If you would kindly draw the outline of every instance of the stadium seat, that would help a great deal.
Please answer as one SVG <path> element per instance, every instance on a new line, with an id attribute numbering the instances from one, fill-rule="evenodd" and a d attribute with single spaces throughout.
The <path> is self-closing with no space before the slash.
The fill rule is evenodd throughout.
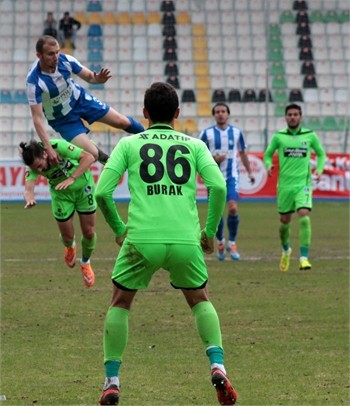
<path id="1" fill-rule="evenodd" d="M 101 12 L 103 10 L 101 2 L 98 0 L 89 0 L 87 6 L 87 11 L 90 12 Z"/>
<path id="2" fill-rule="evenodd" d="M 210 105 L 207 104 L 209 103 L 205 103 L 199 102 L 198 105 L 198 110 L 197 112 L 198 116 L 202 117 L 205 116 L 211 116 L 211 109 Z"/>
<path id="3" fill-rule="evenodd" d="M 93 24 L 89 26 L 88 32 L 88 36 L 95 37 L 101 36 L 103 35 L 103 31 L 102 30 L 101 25 L 97 24 Z"/>
<path id="4" fill-rule="evenodd" d="M 197 98 L 196 96 L 198 102 L 210 103 L 211 99 L 210 89 L 200 89 L 196 91 L 197 96 Z"/>
<path id="5" fill-rule="evenodd" d="M 16 90 L 14 93 L 13 99 L 13 103 L 22 103 L 27 104 L 28 102 L 25 90 Z"/>

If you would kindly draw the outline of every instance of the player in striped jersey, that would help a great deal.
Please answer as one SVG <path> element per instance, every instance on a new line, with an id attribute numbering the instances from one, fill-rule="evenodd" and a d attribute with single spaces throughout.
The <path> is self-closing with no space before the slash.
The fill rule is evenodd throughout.
<path id="1" fill-rule="evenodd" d="M 201 132 L 200 137 L 207 145 L 210 151 L 218 165 L 226 181 L 227 191 L 226 199 L 228 204 L 228 208 L 227 225 L 229 233 L 229 240 L 226 248 L 233 260 L 240 260 L 240 255 L 237 250 L 236 239 L 239 222 L 238 208 L 239 190 L 239 176 L 238 153 L 247 172 L 249 178 L 252 183 L 256 180 L 252 173 L 246 151 L 247 147 L 243 133 L 240 129 L 228 123 L 230 112 L 229 106 L 225 103 L 219 102 L 214 105 L 212 109 L 212 114 L 216 120 L 216 125 L 206 128 Z M 224 260 L 226 256 L 225 249 L 224 226 L 224 221 L 222 217 L 216 235 L 218 245 L 217 256 L 220 261 Z"/>
<path id="2" fill-rule="evenodd" d="M 111 76 L 109 69 L 102 69 L 99 73 L 93 72 L 82 64 L 74 57 L 60 53 L 60 47 L 56 39 L 50 36 L 41 36 L 36 43 L 36 54 L 38 58 L 33 64 L 27 76 L 26 84 L 28 101 L 30 106 L 35 129 L 47 151 L 50 161 L 57 164 L 59 160 L 57 154 L 49 142 L 43 119 L 43 113 L 48 121 L 49 125 L 65 139 L 91 153 L 95 159 L 103 163 L 107 161 L 108 155 L 101 151 L 88 137 L 89 129 L 83 124 L 82 119 L 91 124 L 96 121 L 105 123 L 113 127 L 123 129 L 131 134 L 141 132 L 145 129 L 139 122 L 118 112 L 105 103 L 99 100 L 93 96 L 71 78 L 72 72 L 90 84 L 99 83 L 105 83 Z"/>

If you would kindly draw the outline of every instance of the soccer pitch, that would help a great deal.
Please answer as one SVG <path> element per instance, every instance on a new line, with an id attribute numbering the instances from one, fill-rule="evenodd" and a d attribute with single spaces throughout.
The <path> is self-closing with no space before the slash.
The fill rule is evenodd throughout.
<path id="1" fill-rule="evenodd" d="M 311 215 L 313 236 L 310 257 L 314 269 L 304 272 L 298 271 L 298 227 L 296 215 L 292 224 L 292 260 L 289 272 L 283 273 L 277 269 L 281 250 L 278 237 L 278 217 L 275 202 L 241 202 L 239 206 L 240 226 L 237 242 L 242 261 L 217 261 L 215 255 L 208 256 L 209 293 L 221 320 L 226 369 L 239 395 L 238 405 L 340 405 L 349 403 L 349 203 L 316 201 Z M 63 262 L 63 250 L 49 204 L 41 203 L 29 211 L 19 203 L 1 203 L 1 395 L 6 397 L 4 405 L 97 405 L 104 379 L 102 340 L 103 321 L 111 296 L 110 274 L 118 251 L 113 235 L 99 211 L 97 221 L 97 247 L 91 262 L 96 275 L 95 287 L 88 289 L 83 285 L 79 268 L 68 269 Z M 138 292 L 130 316 L 130 338 L 120 373 L 121 385 L 120 405 L 217 405 L 216 394 L 210 383 L 209 364 L 194 325 L 194 319 L 181 294 L 170 286 L 166 272 L 161 271 L 156 274 L 148 290 Z M 199 213 L 204 222 L 206 203 L 199 203 Z M 119 203 L 121 211 L 125 220 L 127 204 Z M 76 217 L 77 244 L 80 240 L 80 231 Z M 78 243 L 78 256 L 82 252 Z"/>

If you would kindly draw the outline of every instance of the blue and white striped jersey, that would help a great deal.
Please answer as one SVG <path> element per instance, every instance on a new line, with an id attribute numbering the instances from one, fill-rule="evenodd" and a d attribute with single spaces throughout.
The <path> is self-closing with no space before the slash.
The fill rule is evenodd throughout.
<path id="1" fill-rule="evenodd" d="M 33 63 L 32 67 L 27 76 L 26 84 L 27 90 L 27 96 L 29 105 L 34 105 L 42 103 L 44 114 L 48 121 L 60 119 L 70 113 L 76 104 L 80 96 L 82 89 L 80 85 L 74 82 L 71 78 L 71 73 L 77 74 L 81 71 L 83 67 L 77 59 L 69 55 L 60 54 L 56 71 L 53 73 L 42 72 L 38 60 Z"/>
<path id="2" fill-rule="evenodd" d="M 226 158 L 223 162 L 219 164 L 220 169 L 225 179 L 226 180 L 232 178 L 238 178 L 239 174 L 238 156 L 238 152 L 247 150 L 247 146 L 242 131 L 238 128 L 229 124 L 225 129 L 221 129 L 215 126 L 209 127 L 203 130 L 200 135 L 201 140 L 205 142 L 213 156 L 218 153 L 226 154 Z"/>

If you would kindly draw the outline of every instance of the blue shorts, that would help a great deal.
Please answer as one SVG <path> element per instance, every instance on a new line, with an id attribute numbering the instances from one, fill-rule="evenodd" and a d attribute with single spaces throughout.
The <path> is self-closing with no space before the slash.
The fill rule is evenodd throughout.
<path id="1" fill-rule="evenodd" d="M 238 201 L 239 197 L 239 185 L 238 178 L 230 178 L 226 180 L 226 184 L 227 192 L 226 201 L 235 200 L 233 201 Z"/>
<path id="2" fill-rule="evenodd" d="M 96 98 L 86 91 L 82 89 L 80 97 L 72 111 L 64 117 L 56 120 L 49 121 L 49 125 L 65 139 L 66 141 L 71 142 L 76 136 L 90 131 L 83 123 L 81 119 L 83 119 L 91 124 L 107 114 L 110 108 L 110 106 Z"/>

